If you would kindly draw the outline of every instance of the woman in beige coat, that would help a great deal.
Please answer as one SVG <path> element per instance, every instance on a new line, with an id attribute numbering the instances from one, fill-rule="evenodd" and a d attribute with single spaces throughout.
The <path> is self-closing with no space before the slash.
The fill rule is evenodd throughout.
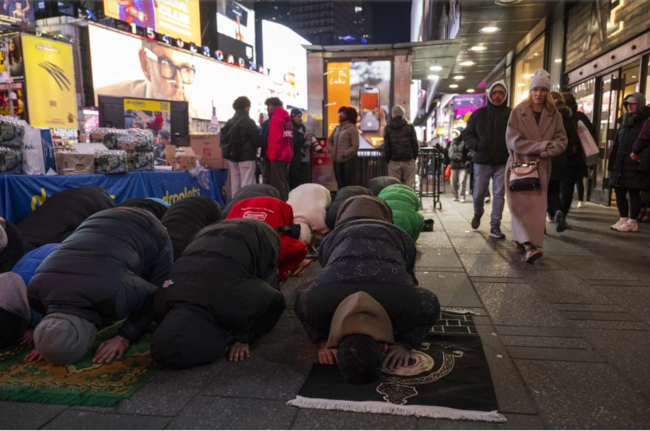
<path id="1" fill-rule="evenodd" d="M 327 143 L 328 152 L 334 163 L 334 171 L 339 190 L 347 186 L 356 185 L 356 174 L 357 152 L 359 148 L 359 131 L 356 125 L 358 113 L 353 107 L 341 107 L 338 112 L 340 124 L 334 130 L 328 138 Z"/>
<path id="2" fill-rule="evenodd" d="M 538 249 L 543 247 L 548 185 L 551 172 L 551 158 L 563 152 L 567 145 L 567 139 L 561 116 L 557 110 L 550 94 L 550 75 L 544 69 L 538 69 L 531 80 L 529 97 L 512 110 L 506 134 L 506 141 L 510 154 L 506 171 L 506 195 L 512 219 L 512 243 L 518 253 L 525 254 L 526 262 L 532 263 L 543 255 L 542 251 Z M 538 161 L 538 172 L 541 183 L 540 189 L 527 191 L 512 191 L 509 186 L 513 175 L 511 169 L 514 163 L 526 163 Z"/>

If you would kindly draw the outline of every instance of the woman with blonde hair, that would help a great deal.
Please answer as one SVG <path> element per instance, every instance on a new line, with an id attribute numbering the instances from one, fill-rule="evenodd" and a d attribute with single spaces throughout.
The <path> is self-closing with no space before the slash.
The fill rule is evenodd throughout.
<path id="1" fill-rule="evenodd" d="M 550 74 L 542 69 L 538 69 L 531 80 L 529 97 L 512 110 L 506 133 L 506 141 L 510 155 L 506 167 L 506 195 L 512 219 L 512 243 L 518 253 L 525 254 L 525 262 L 532 263 L 544 254 L 539 249 L 543 246 L 548 186 L 551 170 L 550 159 L 562 153 L 568 144 L 562 118 L 550 94 Z"/>

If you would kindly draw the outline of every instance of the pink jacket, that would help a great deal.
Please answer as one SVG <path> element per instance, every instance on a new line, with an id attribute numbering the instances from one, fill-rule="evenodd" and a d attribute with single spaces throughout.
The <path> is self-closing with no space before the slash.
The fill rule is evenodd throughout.
<path id="1" fill-rule="evenodd" d="M 272 163 L 277 161 L 284 162 L 291 162 L 294 153 L 293 146 L 293 128 L 290 116 L 285 109 L 281 107 L 277 107 L 272 116 L 269 125 L 267 153 L 268 160 Z"/>

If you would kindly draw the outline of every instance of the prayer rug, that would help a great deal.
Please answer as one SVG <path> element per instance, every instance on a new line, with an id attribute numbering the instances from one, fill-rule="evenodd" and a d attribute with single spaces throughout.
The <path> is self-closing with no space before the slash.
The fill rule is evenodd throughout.
<path id="1" fill-rule="evenodd" d="M 123 399 L 129 398 L 156 374 L 158 370 L 150 354 L 150 343 L 154 326 L 137 342 L 132 344 L 121 359 L 108 364 L 95 364 L 91 362 L 92 356 L 102 342 L 116 335 L 121 322 L 98 333 L 91 352 L 74 365 L 62 366 L 55 366 L 43 360 L 36 363 L 25 363 L 24 356 L 35 348 L 33 344 L 0 350 L 0 400 L 76 405 L 114 407 Z"/>
<path id="2" fill-rule="evenodd" d="M 498 413 L 497 400 L 488 365 L 479 336 L 476 332 L 471 316 L 444 311 L 419 349 L 412 350 L 409 365 L 392 372 L 385 370 L 378 382 L 360 385 L 347 384 L 342 378 L 336 365 L 315 364 L 307 380 L 294 400 L 289 401 L 288 405 L 305 408 L 412 416 L 458 420 L 468 420 L 492 422 L 506 422 L 506 418 Z"/>

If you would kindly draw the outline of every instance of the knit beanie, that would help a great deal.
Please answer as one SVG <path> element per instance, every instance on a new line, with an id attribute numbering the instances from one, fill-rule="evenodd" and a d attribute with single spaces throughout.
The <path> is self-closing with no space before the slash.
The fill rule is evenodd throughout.
<path id="1" fill-rule="evenodd" d="M 90 322 L 82 318 L 72 315 L 61 313 L 53 313 L 44 317 L 40 324 L 36 328 L 34 334 L 34 343 L 37 351 L 48 361 L 56 365 L 67 365 L 75 363 L 83 357 L 90 351 L 96 335 L 96 327 Z"/>
<path id="2" fill-rule="evenodd" d="M 290 115 L 292 118 L 300 114 L 302 114 L 302 112 L 301 110 L 297 108 L 293 108 L 291 111 Z"/>
<path id="3" fill-rule="evenodd" d="M 530 83 L 529 90 L 531 90 L 537 87 L 543 87 L 550 91 L 551 88 L 550 75 L 546 70 L 542 69 L 538 69 L 533 76 Z"/>
<path id="4" fill-rule="evenodd" d="M 402 106 L 398 105 L 395 105 L 392 109 L 392 118 L 404 117 L 405 115 L 405 110 Z"/>

